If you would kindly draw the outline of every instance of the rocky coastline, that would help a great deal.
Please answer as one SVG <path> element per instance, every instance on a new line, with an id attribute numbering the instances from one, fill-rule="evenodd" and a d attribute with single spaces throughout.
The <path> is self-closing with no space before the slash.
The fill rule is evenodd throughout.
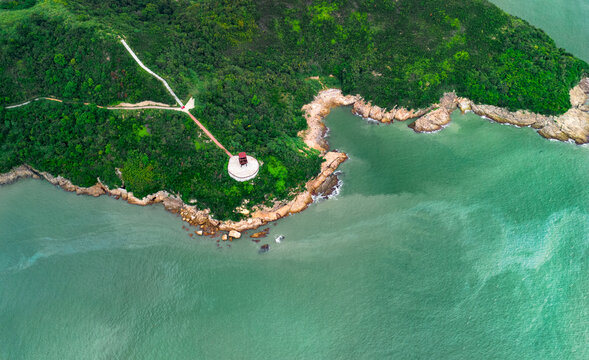
<path id="1" fill-rule="evenodd" d="M 539 134 L 547 138 L 584 144 L 589 142 L 589 78 L 584 78 L 577 86 L 570 90 L 572 108 L 561 116 L 547 116 L 524 111 L 511 112 L 505 109 L 489 105 L 479 105 L 466 98 L 457 97 L 455 93 L 446 93 L 439 102 L 425 109 L 406 109 L 401 107 L 388 110 L 367 102 L 360 95 L 343 95 L 340 89 L 327 89 L 320 92 L 313 101 L 302 108 L 308 124 L 308 129 L 299 133 L 306 145 L 321 152 L 321 156 L 325 159 L 317 176 L 306 183 L 304 191 L 294 195 L 293 200 L 277 202 L 271 207 L 256 207 L 252 212 L 245 210 L 241 211 L 247 217 L 240 221 L 220 221 L 212 217 L 208 209 L 200 210 L 183 202 L 180 197 L 165 191 L 160 191 L 140 199 L 123 188 L 110 189 L 98 180 L 97 184 L 87 188 L 76 186 L 65 178 L 36 170 L 28 165 L 21 165 L 4 174 L 0 174 L 0 185 L 12 183 L 22 178 L 32 178 L 43 179 L 65 190 L 81 195 L 99 196 L 107 195 L 141 206 L 162 203 L 166 210 L 180 215 L 184 221 L 201 228 L 196 233 L 200 235 L 213 235 L 220 231 L 225 232 L 222 239 L 232 239 L 241 237 L 241 232 L 258 228 L 268 223 L 304 210 L 318 194 L 328 192 L 330 187 L 338 182 L 334 171 L 348 158 L 345 153 L 330 151 L 325 136 L 327 129 L 323 121 L 333 108 L 341 106 L 352 106 L 352 112 L 359 116 L 384 123 L 416 119 L 408 126 L 417 132 L 436 132 L 444 128 L 451 120 L 450 113 L 458 108 L 463 112 L 470 111 L 494 121 L 519 126 L 530 126 L 538 130 Z"/>
<path id="2" fill-rule="evenodd" d="M 381 108 L 359 98 L 353 104 L 353 113 L 357 115 L 384 123 L 390 123 L 394 121 L 405 121 L 411 119 L 416 119 L 408 126 L 417 132 L 436 132 L 444 128 L 451 120 L 450 113 L 458 108 L 463 112 L 471 111 L 480 116 L 499 123 L 509 124 L 522 127 L 533 127 L 542 137 L 563 141 L 570 141 L 579 144 L 589 143 L 589 106 L 587 102 L 589 98 L 589 78 L 584 78 L 569 92 L 571 107 L 567 112 L 559 116 L 553 116 L 538 114 L 522 110 L 512 112 L 506 109 L 490 105 L 480 105 L 467 98 L 457 97 L 455 93 L 445 93 L 438 103 L 424 109 L 411 110 L 395 107 L 391 110 Z"/>
<path id="3" fill-rule="evenodd" d="M 337 169 L 347 158 L 347 154 L 333 151 L 329 152 L 327 144 L 323 137 L 326 129 L 322 121 L 333 107 L 348 105 L 356 101 L 357 97 L 343 97 L 340 90 L 328 90 L 319 94 L 313 102 L 303 107 L 309 126 L 308 130 L 300 134 L 308 146 L 320 150 L 322 156 L 325 160 L 318 175 L 306 183 L 304 191 L 294 195 L 293 200 L 277 202 L 271 207 L 258 207 L 252 212 L 243 209 L 246 219 L 237 222 L 231 221 L 220 221 L 212 217 L 208 209 L 200 210 L 195 206 L 184 203 L 179 196 L 163 191 L 148 195 L 141 199 L 135 197 L 133 193 L 121 188 L 111 189 L 98 180 L 96 184 L 90 187 L 82 187 L 74 185 L 67 179 L 60 176 L 56 177 L 46 172 L 39 171 L 26 164 L 12 169 L 9 173 L 0 174 L 0 185 L 12 183 L 22 178 L 30 178 L 43 179 L 67 191 L 74 192 L 79 195 L 88 195 L 96 197 L 106 195 L 126 201 L 131 204 L 144 206 L 153 204 L 162 203 L 166 210 L 180 215 L 184 221 L 200 228 L 196 233 L 200 235 L 213 235 L 220 231 L 225 232 L 223 239 L 232 239 L 241 237 L 241 232 L 259 227 L 281 218 L 305 210 L 313 201 L 313 197 L 326 191 L 329 184 L 337 184 L 337 177 L 333 174 Z"/>

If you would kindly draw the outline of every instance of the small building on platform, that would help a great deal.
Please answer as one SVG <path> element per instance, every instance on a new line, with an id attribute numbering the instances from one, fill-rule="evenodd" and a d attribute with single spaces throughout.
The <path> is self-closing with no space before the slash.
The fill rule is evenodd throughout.
<path id="1" fill-rule="evenodd" d="M 251 156 L 247 156 L 245 152 L 240 152 L 237 156 L 233 156 L 229 159 L 228 168 L 228 172 L 231 177 L 236 180 L 241 182 L 249 180 L 255 178 L 259 170 L 259 164 L 257 160 Z"/>
<path id="2" fill-rule="evenodd" d="M 248 162 L 246 153 L 244 152 L 240 152 L 238 155 L 239 159 L 239 163 L 241 167 L 242 166 L 247 165 Z"/>

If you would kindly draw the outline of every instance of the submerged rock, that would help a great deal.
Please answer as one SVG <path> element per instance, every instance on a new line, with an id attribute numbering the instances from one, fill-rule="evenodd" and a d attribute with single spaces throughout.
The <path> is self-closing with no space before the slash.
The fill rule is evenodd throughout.
<path id="1" fill-rule="evenodd" d="M 260 238 L 263 238 L 267 236 L 269 231 L 269 228 L 267 228 L 259 232 L 258 232 L 255 233 L 249 236 L 254 239 Z"/>

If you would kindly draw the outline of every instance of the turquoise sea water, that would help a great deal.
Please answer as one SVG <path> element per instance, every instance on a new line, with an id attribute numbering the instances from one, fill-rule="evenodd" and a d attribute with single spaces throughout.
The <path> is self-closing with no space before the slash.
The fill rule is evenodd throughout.
<path id="1" fill-rule="evenodd" d="M 327 119 L 332 147 L 348 152 L 351 159 L 342 165 L 344 185 L 338 198 L 313 204 L 308 210 L 270 225 L 271 235 L 257 244 L 246 238 L 218 247 L 215 239 L 188 236 L 180 219 L 157 206 L 140 207 L 107 198 L 91 198 L 67 193 L 47 183 L 30 179 L 0 188 L 0 359 L 539 359 L 589 359 L 589 147 L 544 140 L 532 130 L 494 124 L 472 115 L 453 114 L 453 122 L 438 134 L 416 134 L 402 123 L 386 126 L 369 123 L 351 115 L 348 108 L 335 109 Z M 270 243 L 269 253 L 257 254 L 260 244 Z M 286 236 L 281 245 L 272 241 L 279 233 Z"/>
<path id="2" fill-rule="evenodd" d="M 342 166 L 344 185 L 338 198 L 313 205 L 309 210 L 270 225 L 271 235 L 258 245 L 246 238 L 218 248 L 213 238 L 189 238 L 179 219 L 158 206 L 142 208 L 111 199 L 75 196 L 38 180 L 26 180 L 0 189 L 0 359 L 311 359 L 320 358 L 343 359 L 409 358 L 432 359 L 589 359 L 589 148 L 544 140 L 533 131 L 490 123 L 472 115 L 455 115 L 451 125 L 438 134 L 416 134 L 401 123 L 385 127 L 362 121 L 344 108 L 334 110 L 327 120 L 333 146 L 349 153 L 351 158 Z M 262 243 L 270 243 L 271 251 L 261 255 L 256 251 Z M 280 245 L 272 241 L 278 233 L 287 236 Z"/>

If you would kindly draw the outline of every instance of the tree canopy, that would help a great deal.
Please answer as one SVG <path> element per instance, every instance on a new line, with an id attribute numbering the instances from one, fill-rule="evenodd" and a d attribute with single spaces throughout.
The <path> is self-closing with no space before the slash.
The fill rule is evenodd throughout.
<path id="1" fill-rule="evenodd" d="M 316 76 L 348 93 L 359 94 L 381 107 L 424 107 L 438 100 L 446 90 L 482 103 L 549 114 L 561 114 L 570 107 L 568 91 L 589 69 L 588 65 L 559 48 L 543 31 L 507 14 L 485 0 L 306 0 L 86 0 L 52 1 L 16 0 L 0 5 L 0 172 L 25 162 L 81 185 L 91 185 L 99 178 L 111 187 L 123 185 L 114 168 L 120 168 L 126 187 L 140 196 L 162 188 L 182 196 L 185 201 L 198 200 L 198 206 L 211 208 L 219 218 L 239 218 L 234 209 L 249 200 L 249 205 L 285 198 L 318 172 L 321 160 L 317 152 L 306 148 L 296 134 L 307 127 L 300 108 L 311 100 L 322 85 L 308 77 Z M 232 152 L 246 151 L 264 163 L 257 178 L 247 183 L 235 183 L 225 172 L 227 157 L 209 142 L 189 119 L 181 114 L 153 110 L 137 112 L 110 111 L 82 103 L 102 105 L 147 100 L 174 103 L 159 82 L 137 66 L 119 42 L 123 36 L 146 65 L 165 78 L 182 99 L 196 98 L 193 114 Z M 22 108 L 6 110 L 1 106 L 20 102 L 39 96 L 56 96 L 66 103 L 38 102 Z"/>

